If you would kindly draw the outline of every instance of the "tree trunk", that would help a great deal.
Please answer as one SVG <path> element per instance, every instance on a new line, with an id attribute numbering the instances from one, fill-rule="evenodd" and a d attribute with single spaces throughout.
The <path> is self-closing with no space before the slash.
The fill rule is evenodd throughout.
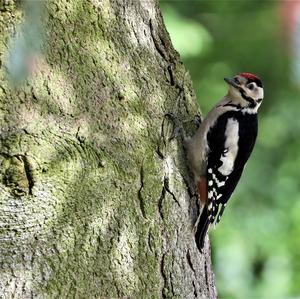
<path id="1" fill-rule="evenodd" d="M 190 79 L 171 43 L 156 2 L 151 0 L 53 1 L 47 3 L 47 14 L 42 19 L 45 31 L 42 55 L 24 54 L 30 76 L 20 83 L 12 85 L 6 74 L 8 60 L 13 50 L 13 36 L 17 37 L 27 18 L 19 1 L 2 0 L 0 7 L 0 67 L 0 164 L 0 298 L 216 298 L 208 242 L 203 255 L 197 250 L 192 229 L 195 218 L 195 198 L 188 190 L 189 180 L 180 143 L 168 140 L 172 130 L 172 123 L 163 116 L 170 111 L 185 121 L 190 121 L 198 111 Z"/>

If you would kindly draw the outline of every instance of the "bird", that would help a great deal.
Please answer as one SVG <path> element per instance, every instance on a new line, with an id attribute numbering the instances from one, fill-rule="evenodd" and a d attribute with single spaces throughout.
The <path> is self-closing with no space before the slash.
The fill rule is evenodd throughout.
<path id="1" fill-rule="evenodd" d="M 257 116 L 258 110 L 263 100 L 264 94 L 262 82 L 258 76 L 251 73 L 241 73 L 231 78 L 223 78 L 228 85 L 228 92 L 211 110 L 201 123 L 195 134 L 191 137 L 185 138 L 184 143 L 186 154 L 188 167 L 192 175 L 195 186 L 200 199 L 201 212 L 195 224 L 195 239 L 198 249 L 202 252 L 205 241 L 205 237 L 211 225 L 216 225 L 220 220 L 223 214 L 227 203 L 235 189 L 242 175 L 245 165 L 251 154 L 254 147 L 257 136 L 258 128 L 258 120 Z"/>

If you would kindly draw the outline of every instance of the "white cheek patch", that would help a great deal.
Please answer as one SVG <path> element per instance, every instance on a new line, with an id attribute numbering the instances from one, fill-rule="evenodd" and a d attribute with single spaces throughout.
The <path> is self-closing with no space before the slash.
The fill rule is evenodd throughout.
<path id="1" fill-rule="evenodd" d="M 236 88 L 232 86 L 230 86 L 230 91 L 231 95 L 237 98 L 240 98 L 241 96 L 240 91 Z"/>
<path id="2" fill-rule="evenodd" d="M 227 176 L 233 171 L 234 163 L 238 152 L 239 128 L 239 124 L 237 120 L 232 118 L 230 118 L 227 123 L 225 133 L 225 147 L 227 150 L 227 152 L 223 154 L 220 160 L 222 161 L 222 166 L 218 168 L 218 170 L 222 175 Z"/>

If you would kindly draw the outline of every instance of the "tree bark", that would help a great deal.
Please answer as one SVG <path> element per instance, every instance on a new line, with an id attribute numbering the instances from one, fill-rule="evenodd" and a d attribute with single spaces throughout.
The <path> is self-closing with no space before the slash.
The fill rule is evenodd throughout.
<path id="1" fill-rule="evenodd" d="M 183 121 L 191 121 L 198 111 L 190 78 L 172 46 L 156 2 L 151 0 L 51 1 L 47 3 L 47 14 L 43 20 L 45 31 L 43 54 L 35 58 L 35 70 L 24 82 L 13 86 L 6 76 L 6 62 L 11 52 L 10 42 L 26 18 L 18 1 L 3 0 L 0 5 L 0 67 L 0 164 L 0 298 L 216 298 L 208 241 L 203 255 L 196 248 L 192 228 L 195 220 L 196 198 L 189 190 L 189 180 L 180 143 L 168 140 L 172 130 L 172 123 L 163 116 L 171 111 Z"/>

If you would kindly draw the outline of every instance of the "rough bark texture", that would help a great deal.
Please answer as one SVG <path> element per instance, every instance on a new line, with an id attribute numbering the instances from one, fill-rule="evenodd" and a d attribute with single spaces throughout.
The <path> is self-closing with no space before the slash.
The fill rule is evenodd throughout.
<path id="1" fill-rule="evenodd" d="M 0 11 L 0 79 L 0 259 L 0 298 L 216 298 L 208 244 L 203 255 L 196 249 L 192 227 L 195 216 L 195 200 L 187 186 L 188 177 L 180 144 L 167 141 L 173 125 L 163 117 L 166 112 L 172 112 L 184 120 L 191 120 L 198 111 L 190 79 L 171 43 L 162 20 L 157 3 L 149 0 L 53 1 L 47 4 L 48 15 L 45 19 L 46 37 L 43 56 L 38 59 L 38 71 L 19 87 L 11 87 L 5 76 L 5 63 L 9 54 L 8 43 L 24 17 L 19 3 L 11 0 L 1 0 Z"/>

